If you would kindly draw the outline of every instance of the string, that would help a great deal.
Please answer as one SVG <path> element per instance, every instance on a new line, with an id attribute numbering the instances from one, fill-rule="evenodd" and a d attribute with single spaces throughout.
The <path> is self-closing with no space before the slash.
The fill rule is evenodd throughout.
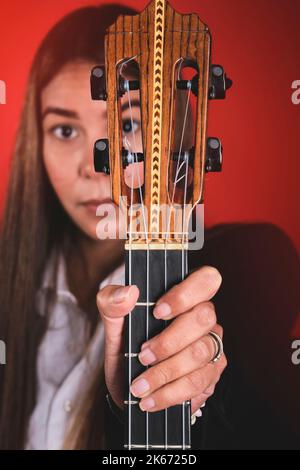
<path id="1" fill-rule="evenodd" d="M 128 446 L 129 450 L 131 450 L 132 433 L 132 421 L 131 398 L 131 394 L 130 390 L 132 374 L 131 353 L 132 355 L 132 310 L 129 313 L 129 354 L 128 361 L 129 359 L 128 375 L 129 373 L 128 382 L 128 412 L 129 416 L 128 417 L 128 435 L 129 439 Z M 132 263 L 131 248 L 129 251 L 129 285 L 133 284 L 132 283 Z M 130 202 L 130 208 L 132 208 L 133 198 L 133 180 L 134 172 L 132 171 L 131 181 Z M 132 232 L 132 211 L 130 211 L 129 239 L 131 244 Z"/>
<path id="2" fill-rule="evenodd" d="M 186 127 L 187 119 L 187 115 L 189 107 L 191 88 L 191 86 L 189 86 L 188 91 L 185 110 L 183 123 L 180 141 L 180 144 L 178 158 L 176 167 L 176 171 L 173 183 L 173 189 L 170 207 L 172 208 L 172 207 L 174 203 L 175 193 L 177 184 L 182 178 L 182 177 L 178 179 L 178 176 L 181 169 L 184 163 L 186 163 L 186 156 L 185 154 L 185 158 L 181 164 L 179 165 L 181 153 L 182 153 L 183 141 Z M 169 235 L 171 219 L 171 215 L 172 211 L 171 210 L 169 211 L 167 228 L 165 240 L 167 243 L 167 239 Z M 178 73 L 178 80 L 180 77 L 180 71 L 182 64 L 182 62 L 181 62 Z M 184 200 L 184 205 L 186 204 L 186 200 Z M 170 151 L 169 154 L 170 156 Z"/>
<path id="3" fill-rule="evenodd" d="M 182 256 L 182 280 L 184 280 L 186 272 L 185 274 L 185 258 L 184 260 L 185 254 L 184 245 L 186 240 L 185 239 L 185 210 L 186 202 L 187 190 L 188 170 L 189 156 L 187 152 L 186 157 L 186 167 L 185 178 L 184 199 L 184 203 L 183 218 L 182 225 L 184 229 L 183 234 Z M 183 403 L 182 406 L 182 411 L 183 431 L 183 449 L 185 449 L 185 403 Z"/>
<path id="4" fill-rule="evenodd" d="M 146 321 L 146 341 L 149 337 L 149 247 L 148 232 L 146 224 L 146 219 L 144 209 L 143 197 L 139 169 L 138 170 L 138 185 L 144 225 L 144 232 L 146 236 L 147 244 L 147 286 L 146 290 L 147 292 Z M 129 392 L 129 423 L 128 421 L 129 429 L 129 449 L 131 449 L 131 439 L 132 435 L 131 431 L 132 423 L 131 402 L 130 395 L 130 387 L 132 379 L 131 357 L 132 343 L 132 312 L 129 312 L 129 382 L 128 386 Z M 135 131 L 133 121 L 133 117 L 130 93 L 128 80 L 125 81 L 125 88 L 128 96 L 128 100 L 130 115 L 131 129 L 134 147 L 133 153 L 130 148 L 130 144 L 126 136 L 124 139 L 124 144 L 129 152 L 134 155 L 134 162 L 138 164 L 136 140 Z M 133 200 L 133 179 L 134 171 L 132 171 L 130 217 L 129 245 L 133 244 L 132 243 Z M 146 447 L 149 448 L 149 412 L 146 410 Z M 132 281 L 132 269 L 131 246 L 129 252 L 129 285 Z M 132 60 L 138 56 L 135 56 L 122 64 L 120 72 L 121 73 L 123 66 L 131 60 Z"/>
<path id="5" fill-rule="evenodd" d="M 182 258 L 181 265 L 181 276 L 183 281 L 185 274 L 185 249 L 184 251 L 185 236 L 184 232 L 185 232 L 184 224 L 185 220 L 185 210 L 187 191 L 187 183 L 188 169 L 189 157 L 188 152 L 185 152 L 184 159 L 182 163 L 180 163 L 180 159 L 182 151 L 183 144 L 183 140 L 185 132 L 187 119 L 187 115 L 189 107 L 191 87 L 189 85 L 188 91 L 185 111 L 180 141 L 180 145 L 177 162 L 175 175 L 173 185 L 173 189 L 171 201 L 166 234 L 165 239 L 165 291 L 167 287 L 167 254 L 166 245 L 170 230 L 171 216 L 172 211 L 170 210 L 173 206 L 175 197 L 175 192 L 178 182 L 182 180 L 185 176 L 184 199 L 183 204 L 184 208 L 182 225 L 183 231 L 182 249 L 181 258 Z M 183 402 L 182 407 L 182 446 L 184 450 L 186 446 L 185 429 L 185 402 Z M 165 415 L 165 448 L 167 448 L 167 433 L 168 429 L 167 424 L 167 410 L 165 410 L 166 414 Z M 185 163 L 186 165 L 186 169 L 185 173 L 182 177 L 178 177 L 181 169 Z M 178 72 L 178 80 L 180 77 L 180 73 L 183 61 L 181 61 L 180 66 Z M 169 157 L 170 155 L 170 141 L 169 143 Z"/>

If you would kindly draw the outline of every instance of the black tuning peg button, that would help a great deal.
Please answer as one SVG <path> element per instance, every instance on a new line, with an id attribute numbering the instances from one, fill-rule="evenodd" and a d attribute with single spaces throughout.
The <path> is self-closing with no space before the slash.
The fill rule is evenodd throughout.
<path id="1" fill-rule="evenodd" d="M 231 79 L 227 77 L 222 66 L 220 65 L 211 65 L 210 72 L 210 80 L 209 95 L 209 99 L 224 99 L 226 96 L 226 91 L 231 88 L 233 83 Z"/>
<path id="2" fill-rule="evenodd" d="M 125 168 L 129 165 L 134 163 L 143 162 L 144 160 L 144 154 L 140 152 L 131 152 L 124 148 L 122 148 L 122 160 L 123 168 Z"/>
<path id="3" fill-rule="evenodd" d="M 222 147 L 221 142 L 219 139 L 214 137 L 211 137 L 207 139 L 206 160 L 206 162 L 205 166 L 206 172 L 220 172 L 222 169 Z"/>
<path id="4" fill-rule="evenodd" d="M 177 89 L 183 90 L 187 90 L 191 89 L 191 90 L 194 95 L 194 96 L 198 96 L 198 89 L 199 75 L 197 74 L 190 80 L 178 80 L 176 81 L 176 85 Z"/>
<path id="5" fill-rule="evenodd" d="M 108 175 L 110 174 L 109 159 L 109 144 L 108 139 L 100 139 L 95 142 L 94 147 L 94 164 L 95 172 L 100 172 L 104 173 Z"/>
<path id="6" fill-rule="evenodd" d="M 139 80 L 125 80 L 121 77 L 119 78 L 118 97 L 122 98 L 125 93 L 130 91 L 131 90 L 139 90 L 140 88 L 140 84 Z"/>
<path id="7" fill-rule="evenodd" d="M 106 101 L 107 99 L 106 86 L 105 67 L 104 65 L 100 65 L 94 67 L 91 72 L 90 81 L 91 92 L 91 96 L 93 100 L 102 100 Z"/>

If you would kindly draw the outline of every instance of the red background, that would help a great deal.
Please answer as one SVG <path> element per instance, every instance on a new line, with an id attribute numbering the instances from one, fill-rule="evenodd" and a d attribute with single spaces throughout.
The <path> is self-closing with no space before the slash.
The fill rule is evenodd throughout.
<path id="1" fill-rule="evenodd" d="M 213 38 L 213 62 L 223 64 L 228 74 L 234 81 L 234 86 L 228 94 L 228 100 L 210 103 L 209 120 L 209 134 L 221 137 L 224 148 L 224 165 L 222 174 L 208 175 L 206 187 L 206 221 L 209 225 L 220 222 L 235 221 L 268 221 L 276 224 L 285 230 L 299 249 L 300 239 L 298 174 L 300 169 L 299 140 L 300 106 L 293 105 L 291 99 L 291 83 L 300 78 L 300 32 L 299 28 L 300 0 L 213 0 L 171 0 L 172 5 L 180 12 L 195 12 L 209 25 Z M 11 0 L 0 7 L 0 79 L 5 81 L 7 86 L 7 105 L 0 105 L 0 208 L 2 208 L 5 197 L 10 157 L 25 88 L 28 71 L 34 53 L 48 29 L 64 14 L 80 6 L 100 3 L 83 0 L 31 0 L 23 1 Z M 127 0 L 127 4 L 142 9 L 148 2 L 144 0 Z"/>

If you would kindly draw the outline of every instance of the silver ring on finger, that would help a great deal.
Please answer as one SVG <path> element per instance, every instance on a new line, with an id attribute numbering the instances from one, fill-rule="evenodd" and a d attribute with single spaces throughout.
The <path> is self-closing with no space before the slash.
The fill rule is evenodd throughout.
<path id="1" fill-rule="evenodd" d="M 216 333 L 212 331 L 211 330 L 208 334 L 212 339 L 214 343 L 215 351 L 214 355 L 210 363 L 214 363 L 218 361 L 221 357 L 224 352 L 224 349 L 222 340 L 220 336 Z"/>

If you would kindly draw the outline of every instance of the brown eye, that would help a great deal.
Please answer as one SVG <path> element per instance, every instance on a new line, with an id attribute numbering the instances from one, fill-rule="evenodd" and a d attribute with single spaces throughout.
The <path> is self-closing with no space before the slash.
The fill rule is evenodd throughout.
<path id="1" fill-rule="evenodd" d="M 66 125 L 59 125 L 61 126 L 56 126 L 56 127 L 52 129 L 53 134 L 59 139 L 64 140 L 70 140 L 75 138 L 78 134 L 77 130 L 74 127 Z"/>

